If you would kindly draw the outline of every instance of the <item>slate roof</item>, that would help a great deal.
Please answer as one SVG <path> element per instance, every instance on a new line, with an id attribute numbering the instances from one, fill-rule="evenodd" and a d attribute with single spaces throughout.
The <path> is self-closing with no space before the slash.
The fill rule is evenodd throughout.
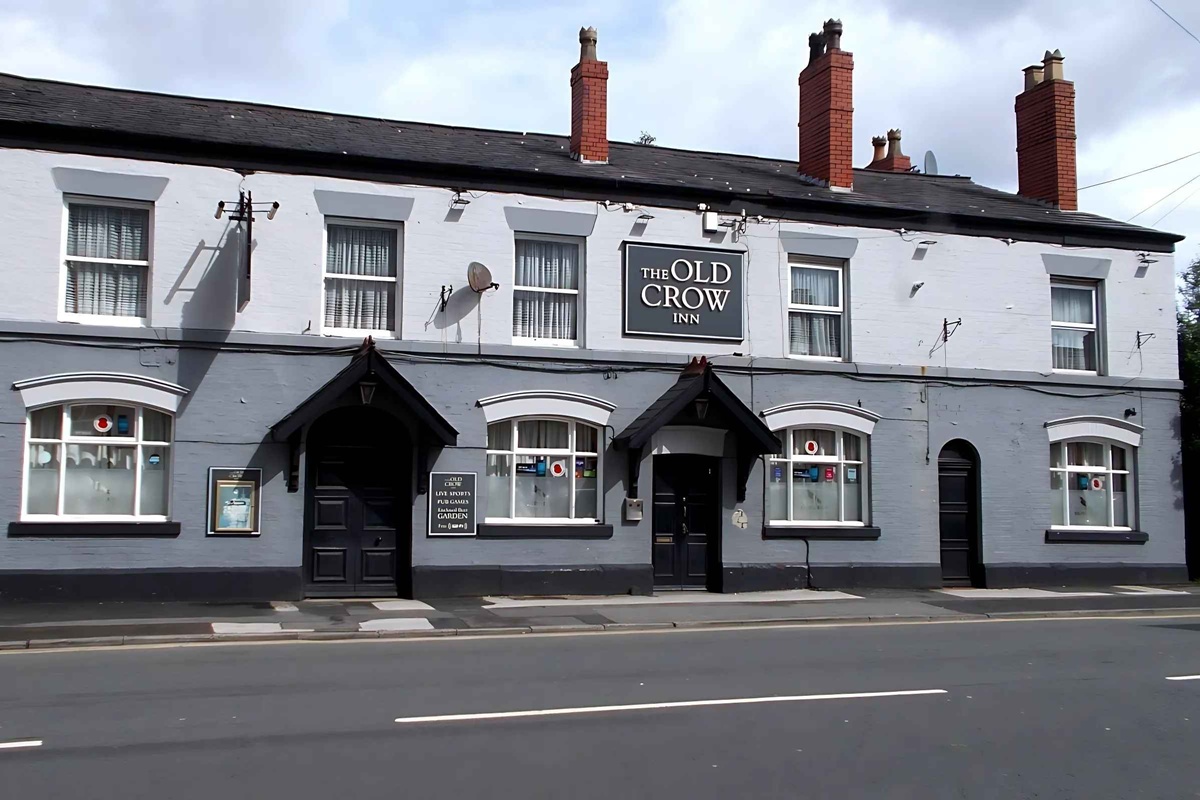
<path id="1" fill-rule="evenodd" d="M 265 165 L 316 164 L 323 173 L 358 175 L 370 164 L 377 179 L 455 186 L 448 180 L 459 180 L 464 188 L 502 185 L 560 195 L 665 202 L 688 208 L 706 200 L 712 207 L 797 219 L 881 227 L 970 232 L 1071 245 L 1105 245 L 1169 250 L 1183 237 L 1080 212 L 1062 212 L 1044 203 L 982 186 L 964 177 L 855 170 L 853 191 L 836 191 L 798 175 L 794 161 L 611 142 L 609 164 L 580 164 L 569 157 L 567 136 L 477 129 L 333 114 L 243 102 L 195 98 L 79 85 L 0 74 L 0 145 L 121 151 L 125 155 L 174 153 L 242 163 L 249 161 Z"/>

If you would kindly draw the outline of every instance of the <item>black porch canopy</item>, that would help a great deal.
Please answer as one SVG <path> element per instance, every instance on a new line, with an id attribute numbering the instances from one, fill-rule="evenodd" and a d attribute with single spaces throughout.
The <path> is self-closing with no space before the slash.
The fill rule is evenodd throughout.
<path id="1" fill-rule="evenodd" d="M 412 434 L 418 460 L 418 491 L 424 493 L 428 483 L 427 457 L 429 448 L 456 445 L 458 432 L 424 397 L 420 392 L 397 371 L 376 348 L 373 338 L 368 337 L 348 365 L 270 429 L 271 440 L 286 441 L 290 444 L 288 492 L 296 492 L 299 485 L 299 454 L 301 431 L 332 408 L 345 404 L 346 394 L 358 386 L 360 400 L 364 405 L 371 404 L 375 391 L 384 390 L 406 413 L 406 422 Z"/>
<path id="2" fill-rule="evenodd" d="M 636 497 L 638 478 L 644 449 L 658 430 L 667 425 L 685 423 L 717 428 L 726 428 L 735 436 L 737 457 L 737 501 L 745 501 L 746 484 L 755 459 L 764 454 L 780 453 L 780 440 L 716 375 L 705 357 L 692 359 L 673 386 L 648 407 L 613 440 L 614 448 L 628 450 L 628 496 Z"/>

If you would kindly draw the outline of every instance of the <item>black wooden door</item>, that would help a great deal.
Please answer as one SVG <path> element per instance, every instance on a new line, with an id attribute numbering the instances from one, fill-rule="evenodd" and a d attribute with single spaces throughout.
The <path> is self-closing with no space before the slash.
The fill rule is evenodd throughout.
<path id="1" fill-rule="evenodd" d="M 719 570 L 719 527 L 718 460 L 708 457 L 667 455 L 654 457 L 653 546 L 653 568 L 656 589 L 716 589 L 714 583 Z"/>
<path id="2" fill-rule="evenodd" d="M 977 465 L 973 449 L 967 444 L 951 443 L 943 449 L 938 459 L 940 535 L 941 560 L 943 584 L 947 586 L 983 586 L 983 575 L 981 553 Z"/>
<path id="3" fill-rule="evenodd" d="M 393 596 L 404 589 L 401 571 L 406 571 L 409 507 L 400 501 L 407 478 L 408 450 L 398 438 L 386 435 L 391 426 L 374 427 L 367 421 L 386 422 L 368 409 L 354 409 L 361 419 L 342 418 L 339 424 L 325 424 L 310 437 L 309 451 L 308 520 L 306 564 L 306 593 L 310 596 Z"/>

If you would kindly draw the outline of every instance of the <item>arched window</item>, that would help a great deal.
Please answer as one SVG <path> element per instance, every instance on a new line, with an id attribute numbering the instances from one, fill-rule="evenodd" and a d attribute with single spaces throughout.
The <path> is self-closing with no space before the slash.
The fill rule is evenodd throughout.
<path id="1" fill-rule="evenodd" d="M 487 454 L 486 481 L 488 522 L 522 521 L 569 522 L 599 522 L 601 518 L 601 428 L 585 422 L 564 418 L 521 417 L 490 423 L 487 429 Z"/>
<path id="2" fill-rule="evenodd" d="M 21 503 L 21 519 L 32 521 L 163 521 L 170 517 L 170 493 L 175 413 L 187 389 L 155 378 L 126 374 L 89 372 L 51 375 L 14 382 L 27 409 L 25 461 Z"/>
<path id="3" fill-rule="evenodd" d="M 120 405 L 105 401 L 81 402 L 40 407 L 28 413 L 26 466 L 22 517 L 29 520 L 48 519 L 114 520 L 119 519 L 165 520 L 169 517 L 173 430 L 173 416 L 162 411 L 139 405 Z"/>
<path id="4" fill-rule="evenodd" d="M 1105 528 L 1128 530 L 1136 527 L 1136 451 L 1140 443 L 1142 427 L 1123 420 L 1088 415 L 1053 421 L 1046 424 L 1050 440 L 1050 478 L 1051 522 L 1053 528 Z"/>
<path id="5" fill-rule="evenodd" d="M 860 408 L 836 403 L 807 402 L 781 405 L 762 412 L 766 423 L 784 441 L 783 455 L 767 457 L 766 495 L 767 519 L 771 525 L 864 526 L 870 523 L 869 482 L 869 441 L 878 415 Z"/>

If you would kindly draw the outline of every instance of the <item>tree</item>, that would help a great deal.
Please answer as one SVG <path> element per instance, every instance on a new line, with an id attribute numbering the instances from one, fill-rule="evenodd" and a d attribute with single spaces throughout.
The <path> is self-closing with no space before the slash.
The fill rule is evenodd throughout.
<path id="1" fill-rule="evenodd" d="M 643 129 L 635 142 L 637 144 L 647 146 L 655 146 L 656 141 L 656 137 L 644 130 Z"/>
<path id="2" fill-rule="evenodd" d="M 1180 277 L 1180 304 L 1177 316 L 1177 328 L 1180 377 L 1184 385 L 1181 400 L 1181 449 L 1188 557 L 1189 567 L 1194 579 L 1200 571 L 1200 487 L 1200 443 L 1200 257 L 1189 264 Z"/>

